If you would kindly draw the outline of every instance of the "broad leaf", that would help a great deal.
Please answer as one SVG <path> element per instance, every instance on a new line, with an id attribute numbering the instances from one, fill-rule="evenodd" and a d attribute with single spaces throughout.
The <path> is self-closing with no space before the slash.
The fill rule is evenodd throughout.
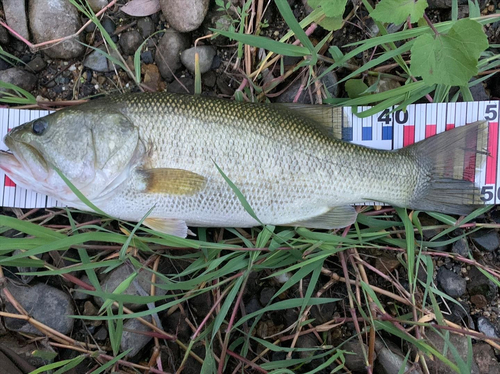
<path id="1" fill-rule="evenodd" d="M 421 76 L 427 85 L 442 84 L 453 86 L 465 86 L 468 82 L 478 71 L 477 65 L 481 52 L 488 48 L 488 43 L 487 38 L 478 22 L 468 19 L 464 19 L 456 22 L 447 34 L 440 34 L 435 37 L 430 34 L 425 34 L 418 37 L 413 45 L 411 49 L 411 72 L 417 76 Z"/>
<path id="2" fill-rule="evenodd" d="M 424 12 L 428 5 L 426 0 L 381 0 L 373 12 L 370 13 L 371 17 L 377 21 L 388 23 L 400 24 L 406 21 L 409 15 L 412 23 L 416 22 L 423 16 Z"/>
<path id="3" fill-rule="evenodd" d="M 342 17 L 345 10 L 346 0 L 309 0 L 308 3 L 309 6 L 314 9 L 321 7 L 327 17 Z"/>

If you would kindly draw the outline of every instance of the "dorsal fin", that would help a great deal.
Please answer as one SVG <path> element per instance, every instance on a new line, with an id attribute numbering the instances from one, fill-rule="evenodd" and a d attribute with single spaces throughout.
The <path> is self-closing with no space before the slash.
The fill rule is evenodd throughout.
<path id="1" fill-rule="evenodd" d="M 337 139 L 342 139 L 342 123 L 347 124 L 348 118 L 345 116 L 341 107 L 334 107 L 327 105 L 314 105 L 308 104 L 286 103 L 275 104 L 281 106 L 288 110 L 292 110 L 301 116 L 310 120 L 311 125 L 317 128 L 322 132 Z"/>

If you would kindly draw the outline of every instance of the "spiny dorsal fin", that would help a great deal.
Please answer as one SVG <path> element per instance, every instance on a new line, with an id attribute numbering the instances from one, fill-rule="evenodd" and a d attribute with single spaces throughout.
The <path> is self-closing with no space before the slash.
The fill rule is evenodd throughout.
<path id="1" fill-rule="evenodd" d="M 348 118 L 343 113 L 343 109 L 326 105 L 315 105 L 291 103 L 281 103 L 276 105 L 282 106 L 295 112 L 303 117 L 311 120 L 311 124 L 327 135 L 335 137 L 337 139 L 342 139 L 342 120 L 347 124 Z"/>
<path id="2" fill-rule="evenodd" d="M 206 181 L 204 177 L 196 173 L 182 169 L 164 168 L 158 168 L 154 169 L 148 169 L 140 170 L 139 173 L 143 176 L 146 186 L 144 192 L 151 193 L 161 193 L 173 195 L 193 195 L 203 189 L 206 183 Z"/>

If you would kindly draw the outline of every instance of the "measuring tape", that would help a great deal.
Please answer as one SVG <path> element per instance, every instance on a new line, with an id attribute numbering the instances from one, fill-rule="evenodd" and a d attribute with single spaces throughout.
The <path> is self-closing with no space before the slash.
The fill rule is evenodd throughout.
<path id="1" fill-rule="evenodd" d="M 481 191 L 481 198 L 485 204 L 498 204 L 500 200 L 500 173 L 498 160 L 499 148 L 499 121 L 500 101 L 483 101 L 483 102 L 420 104 L 409 105 L 406 111 L 395 111 L 391 108 L 366 118 L 358 118 L 350 107 L 342 107 L 343 113 L 342 120 L 337 123 L 341 126 L 342 140 L 369 147 L 387 150 L 399 149 L 447 130 L 480 120 L 488 120 L 488 133 L 487 150 L 489 155 L 481 169 L 475 171 L 474 179 Z M 53 198 L 33 192 L 17 186 L 0 170 L 0 206 L 6 207 L 31 208 L 62 207 L 63 205 Z M 0 109 L 0 149 L 8 150 L 2 140 L 10 129 L 24 123 L 49 114 L 49 111 L 35 110 Z M 358 113 L 371 107 L 357 107 Z"/>

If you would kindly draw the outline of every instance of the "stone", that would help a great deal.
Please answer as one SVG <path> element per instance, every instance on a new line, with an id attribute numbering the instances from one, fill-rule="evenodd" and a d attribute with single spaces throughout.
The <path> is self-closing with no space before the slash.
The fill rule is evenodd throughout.
<path id="1" fill-rule="evenodd" d="M 154 61 L 152 53 L 150 50 L 147 50 L 141 53 L 141 59 L 144 64 L 153 64 Z"/>
<path id="2" fill-rule="evenodd" d="M 481 374 L 500 374 L 500 362 L 496 359 L 494 350 L 489 344 L 480 342 L 472 346 L 475 360 Z"/>
<path id="3" fill-rule="evenodd" d="M 143 84 L 147 86 L 152 92 L 160 91 L 162 82 L 158 67 L 153 64 L 143 64 L 141 67 L 141 71 L 143 74 Z"/>
<path id="4" fill-rule="evenodd" d="M 450 314 L 449 314 L 444 317 L 448 320 L 457 324 L 462 324 L 464 320 L 466 324 L 467 324 L 470 319 L 470 308 L 468 303 L 464 302 L 460 302 L 460 304 L 454 303 L 448 303 L 449 308 L 450 310 Z"/>
<path id="5" fill-rule="evenodd" d="M 126 265 L 122 265 L 109 273 L 101 282 L 101 287 L 104 292 L 112 293 L 120 284 L 132 274 L 132 269 Z M 140 291 L 137 290 L 136 283 L 145 292 L 149 295 L 151 284 L 151 272 L 144 270 L 140 270 L 137 276 L 127 289 L 121 294 L 126 295 L 141 295 Z M 124 306 L 135 311 L 146 306 L 144 304 L 140 304 L 124 303 Z M 166 290 L 156 287 L 156 295 L 161 296 L 166 294 Z M 103 300 L 99 297 L 95 297 L 95 301 L 98 306 L 103 305 Z M 161 283 L 159 279 L 157 277 L 157 283 Z"/>
<path id="6" fill-rule="evenodd" d="M 212 65 L 213 60 L 216 54 L 216 52 L 214 48 L 210 46 L 197 46 L 199 47 L 194 47 L 184 50 L 181 54 L 181 62 L 187 69 L 193 73 L 195 72 L 195 57 L 196 51 L 199 55 L 199 63 L 200 73 L 203 74 L 209 71 Z"/>
<path id="7" fill-rule="evenodd" d="M 488 305 L 488 301 L 484 295 L 473 295 L 470 297 L 470 301 L 478 308 L 484 308 Z"/>
<path id="8" fill-rule="evenodd" d="M 443 291 L 450 296 L 456 298 L 462 296 L 466 291 L 466 280 L 459 275 L 449 270 L 444 267 L 440 267 L 436 277 L 438 286 L 440 286 Z"/>
<path id="9" fill-rule="evenodd" d="M 262 306 L 266 306 L 268 305 L 275 294 L 276 290 L 274 288 L 270 287 L 265 287 L 261 290 L 259 300 Z"/>
<path id="10" fill-rule="evenodd" d="M 27 67 L 33 71 L 33 72 L 37 73 L 43 70 L 47 65 L 45 61 L 41 56 L 37 54 L 31 61 L 27 63 Z"/>
<path id="11" fill-rule="evenodd" d="M 67 334 L 72 330 L 74 322 L 73 318 L 67 316 L 75 314 L 72 301 L 69 295 L 60 290 L 42 283 L 30 287 L 20 286 L 13 284 L 9 284 L 8 287 L 13 296 L 28 313 L 31 317 L 63 334 Z M 38 335 L 44 335 L 34 327 L 28 321 L 12 318 L 4 318 L 5 324 L 9 330 L 16 331 Z M 4 298 L 7 312 L 18 314 L 15 308 Z"/>
<path id="12" fill-rule="evenodd" d="M 141 323 L 138 319 L 129 319 L 124 323 L 123 328 L 124 330 L 122 336 L 120 348 L 123 353 L 129 349 L 132 350 L 126 355 L 129 357 L 133 357 L 137 355 L 145 345 L 151 341 L 152 337 L 151 335 L 147 335 L 144 333 L 153 332 L 150 328 Z M 150 315 L 142 317 L 147 321 L 151 323 L 151 317 Z"/>
<path id="13" fill-rule="evenodd" d="M 482 316 L 480 316 L 477 321 L 477 327 L 478 331 L 482 333 L 488 337 L 497 339 L 500 338 L 498 331 L 494 325 L 486 318 Z"/>
<path id="14" fill-rule="evenodd" d="M 276 98 L 276 103 L 293 103 L 298 92 L 301 86 L 301 80 L 299 79 L 294 82 L 282 93 Z M 311 104 L 311 98 L 308 89 L 303 88 L 296 102 L 298 104 Z"/>
<path id="15" fill-rule="evenodd" d="M 169 82 L 173 81 L 173 75 L 178 69 L 182 67 L 180 59 L 180 54 L 188 47 L 189 43 L 188 37 L 172 29 L 167 29 L 158 44 L 155 55 L 155 61 L 163 78 Z"/>
<path id="16" fill-rule="evenodd" d="M 491 252 L 495 250 L 500 246 L 500 242 L 498 234 L 494 229 L 489 231 L 479 231 L 471 235 L 472 242 L 475 244 L 478 249 L 486 251 Z"/>
<path id="17" fill-rule="evenodd" d="M 143 40 L 139 32 L 134 30 L 132 31 L 128 31 L 121 34 L 120 38 L 119 43 L 125 55 L 134 55 L 136 51 L 140 46 Z"/>
<path id="18" fill-rule="evenodd" d="M 108 53 L 105 46 L 101 46 L 97 49 L 101 50 L 100 51 L 96 50 L 92 51 L 85 59 L 83 63 L 84 66 L 95 71 L 102 72 L 108 72 L 113 71 L 115 66 L 118 67 L 109 60 L 104 53 L 100 52 L 101 51 L 109 54 L 119 59 L 117 52 L 114 50 L 110 50 Z"/>
<path id="19" fill-rule="evenodd" d="M 399 351 L 394 351 L 386 347 L 384 347 L 377 351 L 377 359 L 375 363 L 375 373 L 384 374 L 395 374 L 399 373 L 403 365 L 404 361 L 404 355 Z M 419 372 L 416 370 L 411 370 L 410 366 L 407 362 L 404 369 L 404 373 L 416 374 Z"/>
<path id="20" fill-rule="evenodd" d="M 467 258 L 469 255 L 470 251 L 468 243 L 466 238 L 464 236 L 452 244 L 452 252 Z"/>
<path id="21" fill-rule="evenodd" d="M 338 96 L 339 92 L 339 88 L 337 83 L 338 79 L 336 73 L 332 71 L 326 73 L 320 80 L 323 84 L 325 88 L 330 94 L 334 98 Z M 325 67 L 321 67 L 318 71 L 318 76 L 322 74 L 326 69 Z"/>
<path id="22" fill-rule="evenodd" d="M 8 25 L 10 27 L 20 35 L 27 40 L 29 40 L 29 34 L 25 1 L 15 0 L 3 0 L 3 7 L 5 15 L 6 22 Z"/>
<path id="23" fill-rule="evenodd" d="M 456 364 L 456 362 L 449 346 L 445 347 L 445 342 L 441 336 L 436 332 L 432 330 L 426 330 L 427 343 L 433 346 L 449 360 Z M 468 353 L 468 340 L 465 336 L 449 333 L 449 343 L 454 346 L 458 354 L 464 362 L 467 362 Z M 443 362 L 436 358 L 432 359 L 425 355 L 425 359 L 430 373 L 443 374 L 451 374 L 456 373 Z M 471 370 L 471 374 L 479 374 L 479 370 L 475 362 L 473 360 Z"/>
<path id="24" fill-rule="evenodd" d="M 99 11 L 107 5 L 108 5 L 109 1 L 107 0 L 87 0 L 88 3 L 94 12 L 98 12 Z"/>
<path id="25" fill-rule="evenodd" d="M 5 44 L 9 43 L 10 38 L 9 36 L 9 32 L 2 26 L 0 26 L 0 44 Z"/>
<path id="26" fill-rule="evenodd" d="M 92 296 L 88 294 L 86 293 L 77 291 L 83 288 L 79 286 L 76 286 L 74 291 L 72 295 L 75 300 L 87 300 Z M 83 282 L 89 285 L 91 285 L 90 279 L 89 279 L 87 275 L 84 275 L 79 279 Z"/>
<path id="27" fill-rule="evenodd" d="M 176 30 L 183 33 L 192 31 L 198 28 L 203 21 L 207 12 L 210 0 L 160 0 L 161 9 L 168 23 Z"/>
<path id="28" fill-rule="evenodd" d="M 116 26 L 112 19 L 111 19 L 107 17 L 101 21 L 102 26 L 111 37 L 111 39 L 115 42 L 119 41 L 118 40 L 118 36 L 116 35 L 112 35 L 114 34 L 116 30 Z"/>
<path id="29" fill-rule="evenodd" d="M 479 270 L 475 267 L 471 267 L 468 273 L 467 290 L 470 295 L 483 295 L 490 300 L 497 296 L 498 288 L 496 284 L 489 279 Z"/>
<path id="30" fill-rule="evenodd" d="M 15 67 L 0 71 L 0 81 L 1 81 L 13 84 L 29 92 L 33 90 L 35 86 L 37 81 L 37 77 L 33 74 L 19 67 Z M 0 89 L 0 92 L 5 92 L 5 89 Z"/>
<path id="31" fill-rule="evenodd" d="M 189 94 L 194 94 L 194 80 L 190 77 L 182 77 L 175 80 L 171 83 L 168 86 L 168 90 L 166 90 L 170 93 Z"/>
<path id="32" fill-rule="evenodd" d="M 68 0 L 31 0 L 29 3 L 29 21 L 32 34 L 36 43 L 46 42 L 50 40 L 62 38 L 74 34 L 81 26 L 81 21 L 77 10 Z M 84 51 L 84 46 L 79 41 L 80 35 L 43 50 L 49 57 L 57 59 L 71 59 L 80 56 Z"/>
<path id="33" fill-rule="evenodd" d="M 360 342 L 356 339 L 352 340 L 348 340 L 341 348 L 351 353 L 345 355 L 345 365 L 350 371 L 355 372 L 366 372 L 366 366 L 364 358 L 363 350 Z M 364 344 L 364 352 L 368 352 L 368 346 Z"/>
<path id="34" fill-rule="evenodd" d="M 139 32 L 143 39 L 145 39 L 155 32 L 155 25 L 154 23 L 150 17 L 142 17 L 144 18 L 140 18 L 137 22 L 137 28 Z"/>
<path id="35" fill-rule="evenodd" d="M 212 88 L 215 86 L 216 82 L 216 76 L 214 72 L 210 70 L 206 73 L 202 75 L 201 80 L 202 78 L 202 83 L 206 86 L 210 88 Z"/>

